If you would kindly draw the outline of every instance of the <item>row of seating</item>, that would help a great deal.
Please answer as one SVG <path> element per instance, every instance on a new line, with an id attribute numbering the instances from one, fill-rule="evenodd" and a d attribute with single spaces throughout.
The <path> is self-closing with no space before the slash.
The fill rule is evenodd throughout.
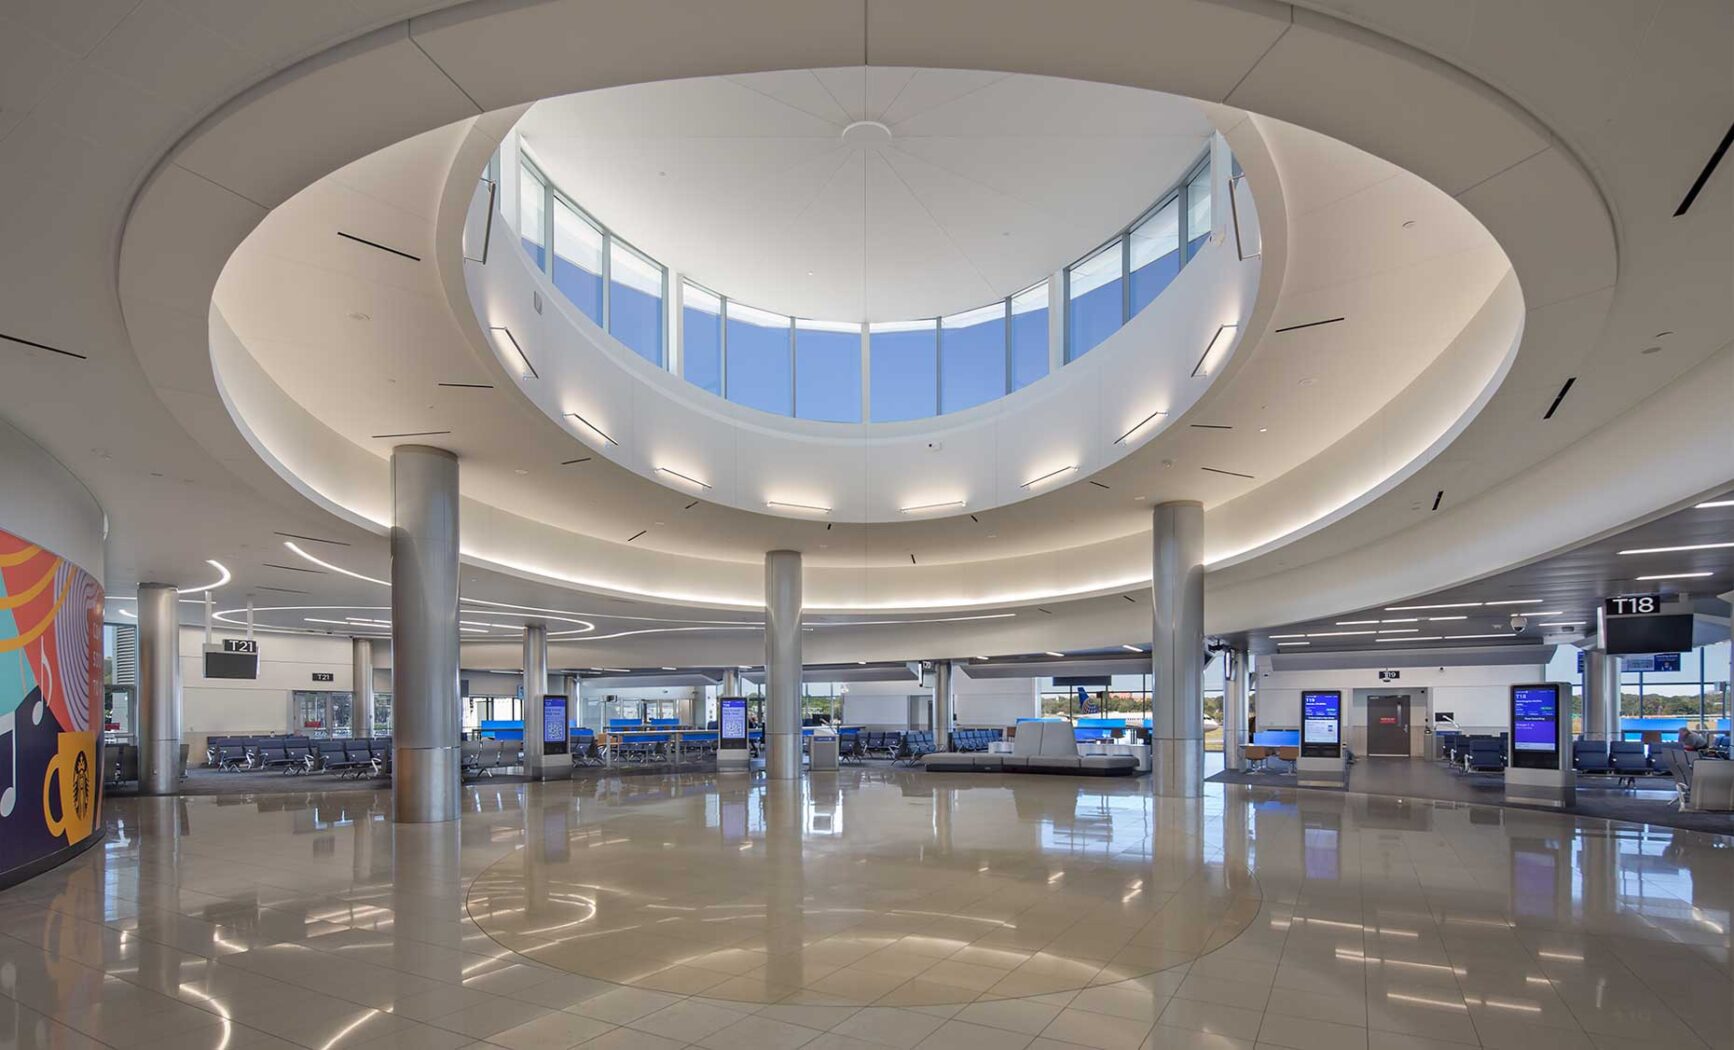
<path id="1" fill-rule="evenodd" d="M 1478 735 L 1455 733 L 1441 733 L 1439 737 L 1443 757 L 1452 766 L 1464 772 L 1502 772 L 1507 764 L 1508 734 Z"/>
<path id="2" fill-rule="evenodd" d="M 961 752 L 985 752 L 989 750 L 989 745 L 1002 739 L 1003 733 L 998 729 L 966 728 L 953 729 L 951 736 L 953 750 Z"/>
<path id="3" fill-rule="evenodd" d="M 485 776 L 492 777 L 496 770 L 519 766 L 523 764 L 521 741 L 490 739 L 463 740 L 460 747 L 460 767 L 463 775 L 469 777 Z"/>
<path id="4" fill-rule="evenodd" d="M 1664 755 L 1668 748 L 1664 745 L 1647 745 L 1640 741 L 1616 740 L 1580 740 L 1572 742 L 1572 768 L 1581 775 L 1598 775 L 1615 777 L 1621 785 L 1632 786 L 1638 777 L 1671 775 Z"/>
<path id="5" fill-rule="evenodd" d="M 1013 751 L 1010 755 L 997 753 L 967 754 L 955 752 L 936 752 L 925 755 L 920 761 L 924 770 L 940 772 L 1005 772 L 1108 776 L 1128 776 L 1137 774 L 1139 762 L 1133 755 L 1079 755 L 1072 725 L 1068 722 L 1020 722 L 1013 743 Z"/>
<path id="6" fill-rule="evenodd" d="M 375 775 L 389 770 L 392 748 L 392 737 L 322 739 L 318 740 L 302 736 L 272 736 L 268 737 L 214 737 L 207 743 L 206 756 L 207 766 L 229 771 L 279 770 L 290 775 L 324 772 L 356 776 Z"/>

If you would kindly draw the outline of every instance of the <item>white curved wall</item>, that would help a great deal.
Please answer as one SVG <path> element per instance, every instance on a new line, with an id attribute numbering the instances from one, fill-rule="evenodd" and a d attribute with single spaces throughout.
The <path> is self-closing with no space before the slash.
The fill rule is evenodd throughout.
<path id="1" fill-rule="evenodd" d="M 104 578 L 107 521 L 100 504 L 80 480 L 31 439 L 5 422 L 0 420 L 0 528 L 62 556 L 100 581 Z"/>

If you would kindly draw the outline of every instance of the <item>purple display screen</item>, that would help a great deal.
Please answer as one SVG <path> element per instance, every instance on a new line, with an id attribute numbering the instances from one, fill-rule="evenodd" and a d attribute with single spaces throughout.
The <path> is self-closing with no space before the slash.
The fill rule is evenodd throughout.
<path id="1" fill-rule="evenodd" d="M 1559 694 L 1557 688 L 1552 686 L 1514 687 L 1512 698 L 1513 750 L 1554 752 L 1558 747 L 1556 720 Z"/>

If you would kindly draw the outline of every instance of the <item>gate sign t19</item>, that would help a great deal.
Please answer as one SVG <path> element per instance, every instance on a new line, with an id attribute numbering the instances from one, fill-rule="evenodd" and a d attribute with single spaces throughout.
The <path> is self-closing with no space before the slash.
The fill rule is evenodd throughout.
<path id="1" fill-rule="evenodd" d="M 1604 613 L 1609 616 L 1638 615 L 1653 615 L 1661 613 L 1661 594 L 1641 594 L 1604 598 Z"/>

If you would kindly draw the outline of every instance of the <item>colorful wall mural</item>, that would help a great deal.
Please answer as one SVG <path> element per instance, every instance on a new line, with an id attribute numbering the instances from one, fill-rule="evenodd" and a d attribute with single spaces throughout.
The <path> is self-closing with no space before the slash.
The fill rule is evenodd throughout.
<path id="1" fill-rule="evenodd" d="M 0 529 L 0 887 L 40 869 L 58 853 L 84 845 L 101 829 L 102 633 L 103 593 L 99 581 L 62 557 Z"/>

